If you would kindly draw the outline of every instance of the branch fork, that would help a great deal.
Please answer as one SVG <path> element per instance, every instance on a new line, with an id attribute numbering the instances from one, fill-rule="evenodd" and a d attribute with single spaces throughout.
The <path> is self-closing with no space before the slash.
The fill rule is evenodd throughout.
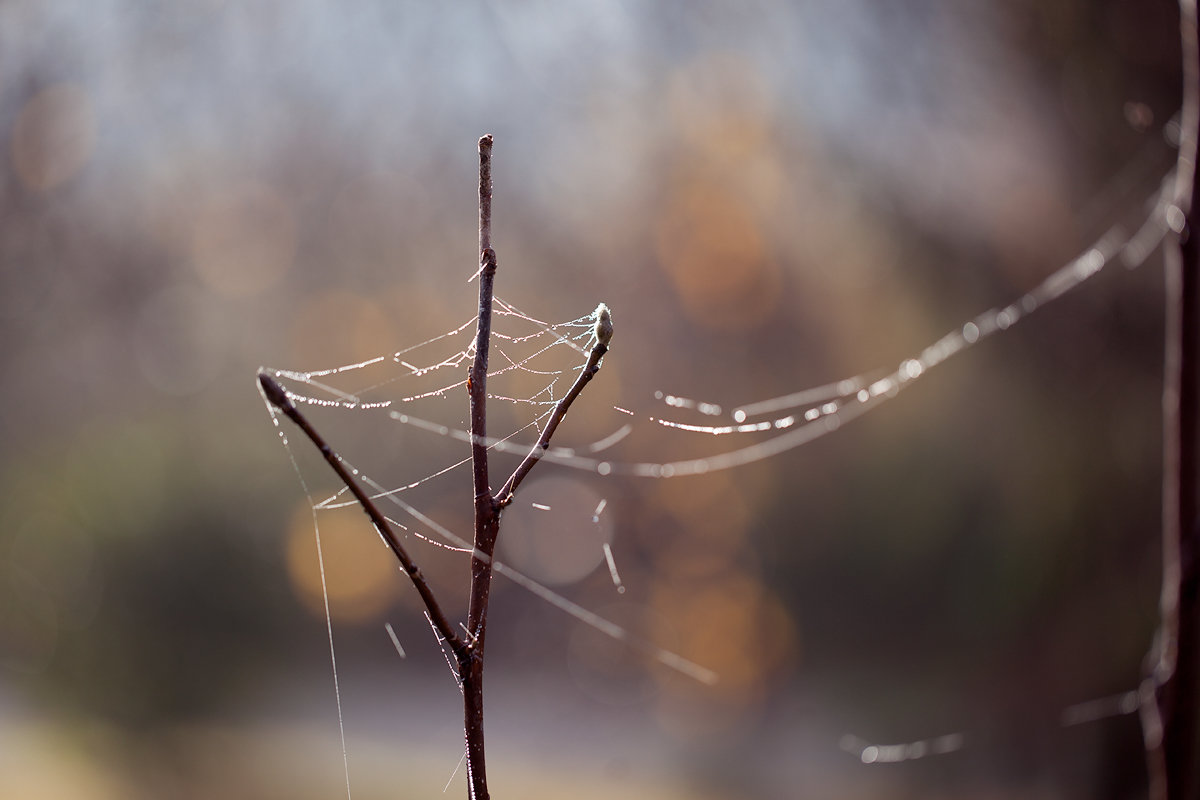
<path id="1" fill-rule="evenodd" d="M 464 632 L 461 636 L 443 612 L 429 584 L 388 521 L 336 453 L 299 410 L 288 391 L 267 371 L 259 371 L 258 380 L 266 399 L 306 434 L 355 498 L 416 588 L 439 643 L 450 650 L 455 677 L 464 697 L 464 726 L 470 800 L 488 800 L 483 729 L 483 674 L 486 627 L 495 548 L 503 509 L 510 505 L 517 489 L 548 449 L 551 438 L 575 400 L 599 370 L 613 332 L 610 310 L 603 304 L 597 306 L 593 348 L 570 390 L 555 406 L 535 445 L 497 492 L 490 489 L 486 421 L 488 359 L 497 258 L 491 246 L 491 134 L 479 139 L 479 303 L 473 361 L 466 381 L 470 406 L 470 433 L 474 490 L 475 528 L 471 564 L 470 602 Z"/>

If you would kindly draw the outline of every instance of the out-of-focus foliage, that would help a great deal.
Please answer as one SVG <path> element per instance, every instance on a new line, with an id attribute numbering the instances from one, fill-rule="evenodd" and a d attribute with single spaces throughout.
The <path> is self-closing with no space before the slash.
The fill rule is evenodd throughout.
<path id="1" fill-rule="evenodd" d="M 1166 141 L 1179 99 L 1177 13 L 1168 0 L 764 3 L 296 2 L 0 1 L 0 795 L 19 797 L 336 797 L 343 785 L 309 508 L 251 383 L 256 365 L 325 368 L 392 352 L 461 324 L 474 310 L 476 138 L 494 132 L 499 294 L 544 319 L 572 319 L 607 301 L 618 326 L 604 369 L 559 435 L 564 445 L 605 435 L 584 409 L 644 404 L 659 389 L 735 406 L 895 363 L 981 311 L 1020 295 L 1114 222 L 1135 220 L 1174 157 Z M 1136 719 L 1062 729 L 1064 706 L 1134 687 L 1156 618 L 1161 284 L 1155 261 L 1132 273 L 1115 266 L 1079 291 L 941 368 L 898 400 L 827 438 L 765 463 L 701 478 L 566 484 L 580 508 L 603 496 L 627 594 L 617 597 L 604 564 L 542 575 L 578 601 L 719 672 L 715 688 L 664 673 L 509 585 L 499 584 L 489 640 L 489 752 L 496 796 L 583 796 L 579 783 L 632 797 L 1132 797 L 1142 790 Z M 459 756 L 458 698 L 413 600 L 358 513 L 322 519 L 355 796 L 428 796 L 443 786 Z M 440 466 L 453 441 L 392 450 L 391 433 L 350 419 L 330 431 L 356 461 L 396 486 Z M 837 747 L 843 733 L 894 743 L 955 731 L 967 732 L 962 754 L 869 768 Z M 459 531 L 469 526 L 469 482 L 464 475 L 421 495 L 422 509 Z M 422 564 L 446 597 L 464 597 L 465 563 L 435 551 Z M 665 429 L 640 445 L 648 459 L 684 457 L 696 440 Z M 410 657 L 398 662 L 382 623 L 392 622 Z M 332 488 L 314 460 L 304 474 Z M 512 548 L 539 546 L 533 529 Z"/>

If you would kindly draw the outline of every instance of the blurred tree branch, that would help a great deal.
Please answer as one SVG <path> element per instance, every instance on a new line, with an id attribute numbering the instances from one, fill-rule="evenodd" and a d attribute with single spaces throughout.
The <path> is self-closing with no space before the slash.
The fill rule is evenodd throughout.
<path id="1" fill-rule="evenodd" d="M 1143 689 L 1143 731 L 1146 741 L 1151 798 L 1178 800 L 1200 796 L 1197 770 L 1200 765 L 1200 622 L 1200 485 L 1200 248 L 1194 199 L 1196 181 L 1197 129 L 1200 124 L 1200 45 L 1197 40 L 1196 0 L 1180 0 L 1183 100 L 1173 205 L 1167 208 L 1167 224 L 1178 234 L 1175 246 L 1166 247 L 1166 333 L 1164 367 L 1163 565 L 1160 626 Z"/>

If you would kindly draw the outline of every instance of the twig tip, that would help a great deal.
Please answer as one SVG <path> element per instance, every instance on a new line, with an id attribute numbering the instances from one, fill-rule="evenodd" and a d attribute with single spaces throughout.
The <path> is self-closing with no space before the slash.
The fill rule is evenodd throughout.
<path id="1" fill-rule="evenodd" d="M 605 303 L 600 303 L 597 307 L 593 314 L 595 321 L 594 334 L 598 344 L 607 347 L 611 339 L 613 332 L 613 325 L 611 311 Z"/>
<path id="2" fill-rule="evenodd" d="M 275 406 L 281 410 L 286 410 L 294 407 L 293 402 L 282 385 L 264 370 L 260 370 L 258 377 L 259 382 L 267 399 Z"/>

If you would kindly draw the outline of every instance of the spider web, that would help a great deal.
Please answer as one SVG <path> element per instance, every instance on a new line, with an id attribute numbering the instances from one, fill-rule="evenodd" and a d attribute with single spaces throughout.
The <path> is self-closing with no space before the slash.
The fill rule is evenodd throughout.
<path id="1" fill-rule="evenodd" d="M 447 374 L 461 373 L 474 356 L 474 317 L 443 333 L 397 351 L 352 364 L 312 371 L 270 370 L 275 377 L 289 384 L 291 398 L 298 403 L 348 412 L 387 413 L 385 419 L 407 425 L 441 437 L 471 442 L 468 430 L 410 415 L 399 410 L 447 397 L 452 393 L 465 394 L 465 377 L 442 382 Z M 512 429 L 503 436 L 487 438 L 490 451 L 527 454 L 538 431 L 571 381 L 593 333 L 595 314 L 552 324 L 529 316 L 501 298 L 495 298 L 492 350 L 499 365 L 489 372 L 489 410 L 494 428 L 497 406 L 520 408 L 528 418 L 509 423 Z M 388 486 L 352 466 L 352 471 L 374 491 L 372 499 L 393 504 L 406 521 L 388 520 L 427 544 L 469 555 L 473 550 L 470 534 L 455 532 L 427 515 L 403 498 L 406 493 L 468 467 L 472 461 L 468 455 L 397 486 Z M 602 618 L 501 561 L 494 562 L 496 571 L 521 587 L 611 637 L 652 653 L 658 661 L 704 683 L 716 682 L 716 674 L 673 653 L 635 639 L 626 629 Z M 344 487 L 324 498 L 311 498 L 314 513 L 356 505 Z M 343 387 L 333 385 L 347 376 L 356 377 L 382 365 L 400 368 L 397 374 Z M 615 433 L 582 449 L 592 454 L 611 446 L 634 429 L 627 423 Z M 605 542 L 600 545 L 617 591 L 624 591 L 611 547 Z M 570 460 L 577 451 L 555 447 L 547 460 L 577 465 Z M 602 499 L 591 515 L 596 522 L 608 503 Z M 628 417 L 633 413 L 614 406 L 614 412 Z M 531 507 L 547 511 L 550 507 L 534 502 Z M 287 433 L 280 427 L 279 434 L 287 444 Z M 267 404 L 278 427 L 277 412 Z"/>
<path id="2" fill-rule="evenodd" d="M 943 362 L 1016 325 L 1031 314 L 1084 284 L 1114 262 L 1137 268 L 1161 244 L 1169 231 L 1182 229 L 1182 213 L 1174 201 L 1175 172 L 1164 177 L 1160 191 L 1146 201 L 1150 211 L 1134 232 L 1114 224 L 1079 255 L 1012 302 L 985 310 L 889 368 L 876 369 L 775 397 L 758 400 L 727 408 L 718 402 L 695 399 L 660 390 L 638 404 L 638 412 L 616 404 L 610 407 L 616 421 L 609 434 L 579 447 L 550 446 L 542 460 L 595 474 L 663 478 L 705 474 L 768 459 L 822 437 L 896 397 Z M 389 421 L 468 443 L 473 439 L 467 429 L 433 420 L 414 409 L 419 402 L 465 393 L 466 377 L 459 377 L 473 356 L 473 317 L 450 330 L 399 351 L 352 364 L 313 371 L 268 370 L 287 385 L 297 403 L 361 412 L 384 412 Z M 489 391 L 489 401 L 527 409 L 529 419 L 502 435 L 486 438 L 491 452 L 523 456 L 531 450 L 538 429 L 585 359 L 594 321 L 593 314 L 554 324 L 539 320 L 496 297 L 496 319 L 528 328 L 525 332 L 493 331 L 494 348 L 503 364 L 489 373 L 489 380 L 517 376 L 515 391 Z M 607 451 L 619 444 L 636 441 L 638 433 L 659 428 L 704 435 L 703 440 L 719 439 L 709 454 L 696 458 L 657 462 L 609 457 Z M 400 368 L 400 373 L 354 387 L 339 388 L 331 381 L 389 364 Z M 411 482 L 381 492 L 374 497 L 389 499 L 470 463 L 468 456 Z M 333 509 L 355 504 L 343 491 L 318 503 L 318 508 Z M 417 354 L 458 344 L 457 351 L 420 358 Z M 458 372 L 447 384 L 441 378 Z"/>
<path id="3" fill-rule="evenodd" d="M 768 459 L 811 442 L 890 401 L 942 363 L 1016 326 L 1033 314 L 1080 287 L 1115 262 L 1133 268 L 1143 264 L 1171 232 L 1182 231 L 1196 144 L 1195 91 L 1188 92 L 1179 118 L 1166 126 L 1178 131 L 1179 159 L 1154 196 L 1146 199 L 1144 218 L 1133 229 L 1112 225 L 1078 255 L 1011 302 L 984 310 L 894 364 L 774 397 L 754 399 L 733 407 L 659 390 L 629 407 L 610 405 L 612 425 L 606 434 L 576 447 L 549 447 L 542 460 L 603 478 L 612 475 L 662 479 L 726 470 Z M 442 422 L 430 406 L 465 393 L 465 368 L 474 356 L 473 316 L 439 334 L 396 351 L 351 364 L 311 371 L 271 369 L 297 403 L 349 413 L 373 415 L 375 420 L 466 444 L 473 440 L 463 423 Z M 494 307 L 493 368 L 489 375 L 489 415 L 492 430 L 504 431 L 485 440 L 492 454 L 520 457 L 528 453 L 541 427 L 587 357 L 596 316 L 590 313 L 560 322 L 545 322 L 497 296 Z M 389 483 L 352 469 L 380 500 L 397 509 L 392 523 L 426 545 L 470 555 L 471 537 L 438 522 L 406 499 L 414 490 L 469 469 L 470 457 L 449 461 L 403 482 Z M 495 572 L 584 624 L 649 655 L 662 664 L 703 683 L 716 683 L 718 674 L 640 637 L 499 560 Z M 840 739 L 840 748 L 866 764 L 888 764 L 956 752 L 964 747 L 968 736 L 959 731 L 897 744 L 876 744 L 849 733 Z M 1145 685 L 1141 689 L 1085 701 L 1064 709 L 1059 718 L 1064 727 L 1146 710 Z M 652 461 L 622 457 L 643 436 L 665 429 L 688 435 L 689 446 L 706 452 L 678 460 Z M 344 488 L 321 498 L 312 494 L 293 454 L 292 459 L 310 503 L 320 560 L 319 513 L 355 504 Z M 616 591 L 624 591 L 614 552 L 608 541 L 597 543 Z M 326 594 L 325 611 L 335 689 L 338 694 L 333 628 Z M 402 657 L 405 653 L 390 625 L 386 632 Z M 609 501 L 602 498 L 591 517 L 597 522 Z M 338 710 L 343 742 L 343 760 L 347 759 L 339 693 Z M 548 506 L 530 501 L 533 509 L 549 510 Z M 277 428 L 277 413 L 266 403 Z"/>
<path id="4" fill-rule="evenodd" d="M 985 310 L 889 368 L 876 369 L 813 387 L 732 407 L 658 390 L 630 408 L 609 405 L 613 424 L 608 434 L 576 447 L 550 446 L 542 459 L 601 478 L 618 475 L 663 479 L 733 469 L 801 447 L 892 400 L 940 364 L 1013 327 L 1038 310 L 1079 287 L 1115 262 L 1136 268 L 1160 245 L 1174 223 L 1174 173 L 1163 179 L 1160 191 L 1146 202 L 1150 210 L 1137 230 L 1111 227 L 1081 253 L 1013 302 Z M 309 371 L 270 369 L 297 403 L 347 414 L 371 415 L 377 421 L 468 444 L 473 440 L 466 427 L 433 419 L 451 396 L 465 405 L 466 368 L 474 356 L 475 320 L 473 316 L 439 334 L 399 350 L 354 363 Z M 586 358 L 595 321 L 594 313 L 559 322 L 544 322 L 498 296 L 494 304 L 493 367 L 489 374 L 489 424 L 505 432 L 485 439 L 491 453 L 518 458 L 528 453 L 542 425 Z M 469 556 L 473 550 L 470 534 L 449 529 L 406 499 L 414 490 L 470 470 L 470 455 L 447 462 L 400 484 L 388 484 L 352 466 L 352 472 L 372 490 L 372 499 L 392 505 L 396 513 L 388 521 L 423 544 Z M 702 683 L 716 683 L 718 674 L 675 653 L 645 640 L 498 559 L 495 572 L 575 619 Z M 874 744 L 849 733 L 841 738 L 840 747 L 866 764 L 886 764 L 955 752 L 963 748 L 967 736 L 960 731 L 900 744 Z M 664 429 L 687 435 L 692 444 L 710 450 L 704 456 L 672 461 L 623 460 L 613 452 Z M 1064 726 L 1131 712 L 1130 693 L 1081 703 L 1062 712 Z M 319 560 L 321 548 L 318 514 L 357 504 L 344 487 L 326 496 L 313 496 L 293 454 L 292 459 L 310 500 Z M 615 554 L 608 542 L 598 544 L 617 591 L 624 592 Z M 336 682 L 333 626 L 325 596 L 325 615 Z M 609 502 L 601 499 L 592 516 L 597 521 Z M 534 509 L 549 510 L 548 505 L 526 501 Z M 403 656 L 394 631 L 386 633 Z M 279 413 L 267 404 L 277 427 Z M 280 426 L 279 435 L 287 446 L 287 432 Z"/>

